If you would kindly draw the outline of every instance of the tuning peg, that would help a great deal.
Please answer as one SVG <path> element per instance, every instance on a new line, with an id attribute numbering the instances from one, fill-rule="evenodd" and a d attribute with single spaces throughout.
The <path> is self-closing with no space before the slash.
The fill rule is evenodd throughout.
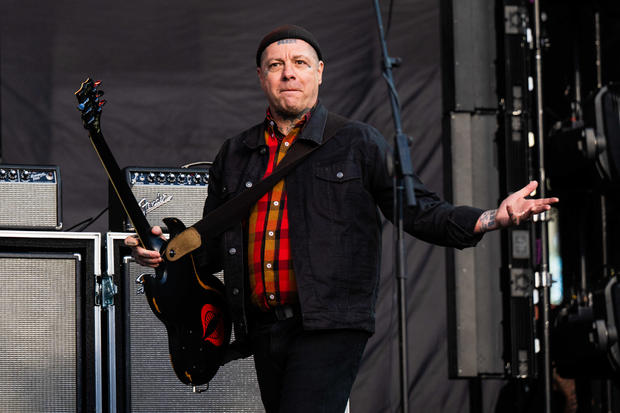
<path id="1" fill-rule="evenodd" d="M 83 111 L 86 106 L 86 102 L 87 104 L 89 101 L 89 100 L 87 97 L 85 100 L 77 105 L 78 110 Z"/>

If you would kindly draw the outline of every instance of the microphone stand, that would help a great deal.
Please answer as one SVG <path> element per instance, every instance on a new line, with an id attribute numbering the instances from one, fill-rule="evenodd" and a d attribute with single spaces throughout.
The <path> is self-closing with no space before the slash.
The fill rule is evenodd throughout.
<path id="1" fill-rule="evenodd" d="M 380 41 L 382 49 L 384 77 L 388 86 L 395 130 L 392 171 L 394 191 L 394 207 L 393 222 L 396 228 L 394 239 L 394 263 L 397 282 L 399 331 L 399 355 L 401 412 L 408 413 L 408 384 L 407 369 L 408 365 L 407 356 L 407 319 L 405 290 L 406 286 L 403 220 L 404 207 L 411 208 L 415 207 L 416 201 L 414 190 L 414 176 L 410 153 L 410 138 L 402 132 L 400 110 L 400 106 L 392 74 L 392 68 L 400 65 L 400 59 L 392 58 L 388 55 L 383 26 L 378 0 L 373 0 L 377 19 Z"/>
<path id="2" fill-rule="evenodd" d="M 538 227 L 538 232 L 541 247 L 540 254 L 540 263 L 536 274 L 537 286 L 539 293 L 539 309 L 542 317 L 542 372 L 544 396 L 544 413 L 551 413 L 552 383 L 552 371 L 550 349 L 550 289 L 552 282 L 552 276 L 549 270 L 548 239 L 548 229 L 547 225 L 548 213 L 544 212 L 536 223 Z M 537 134 L 538 164 L 539 193 L 541 198 L 546 197 L 546 178 L 544 148 L 544 123 L 542 81 L 541 21 L 540 0 L 534 0 L 534 30 L 535 52 L 535 80 L 537 119 Z"/>

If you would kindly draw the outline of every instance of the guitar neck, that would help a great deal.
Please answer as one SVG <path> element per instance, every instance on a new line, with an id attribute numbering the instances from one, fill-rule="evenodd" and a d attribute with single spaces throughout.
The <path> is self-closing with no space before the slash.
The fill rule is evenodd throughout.
<path id="1" fill-rule="evenodd" d="M 90 139 L 105 169 L 110 181 L 123 208 L 127 214 L 140 239 L 143 246 L 148 249 L 154 249 L 153 240 L 154 236 L 151 232 L 151 226 L 142 211 L 123 173 L 103 137 L 100 131 L 93 130 L 89 130 Z"/>

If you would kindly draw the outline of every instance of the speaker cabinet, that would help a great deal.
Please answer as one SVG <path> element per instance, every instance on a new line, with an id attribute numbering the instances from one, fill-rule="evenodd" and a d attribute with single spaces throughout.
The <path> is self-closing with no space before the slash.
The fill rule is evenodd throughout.
<path id="1" fill-rule="evenodd" d="M 500 241 L 498 231 L 485 234 L 476 248 L 471 248 L 459 251 L 447 249 L 448 267 L 447 281 L 448 289 L 448 325 L 449 369 L 450 377 L 457 378 L 504 376 L 502 334 L 502 300 L 500 284 Z M 451 113 L 451 143 L 452 191 L 453 203 L 457 205 L 477 205 L 491 207 L 498 204 L 499 194 L 497 171 L 493 167 L 494 151 L 493 140 L 497 122 L 495 115 L 465 113 Z"/>
<path id="2" fill-rule="evenodd" d="M 101 412 L 101 352 L 97 310 L 95 306 L 96 278 L 99 274 L 101 249 L 100 233 L 77 233 L 0 231 L 0 326 L 0 411 L 14 413 L 53 412 Z"/>
<path id="3" fill-rule="evenodd" d="M 62 228 L 60 177 L 60 169 L 56 166 L 4 165 L 0 165 L 0 191 L 2 195 L 2 201 L 0 205 L 0 229 L 57 230 Z"/>
<path id="4" fill-rule="evenodd" d="M 179 381 L 172 370 L 169 358 L 167 334 L 164 326 L 151 311 L 141 288 L 135 281 L 142 273 L 153 273 L 152 269 L 140 266 L 133 261 L 127 248 L 123 246 L 123 240 L 130 233 L 108 233 L 106 238 L 108 272 L 118 287 L 118 294 L 110 317 L 113 327 L 110 331 L 110 371 L 117 374 L 110 374 L 110 388 L 115 390 L 110 394 L 111 411 L 139 413 L 173 412 L 238 413 L 263 412 L 252 358 L 234 361 L 222 367 L 209 385 L 207 390 L 199 393 Z"/>

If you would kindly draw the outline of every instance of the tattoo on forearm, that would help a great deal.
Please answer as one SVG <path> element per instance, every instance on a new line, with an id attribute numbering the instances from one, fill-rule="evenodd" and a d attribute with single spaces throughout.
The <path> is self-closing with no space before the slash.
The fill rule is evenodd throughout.
<path id="1" fill-rule="evenodd" d="M 479 221 L 480 219 L 481 229 L 484 231 L 492 230 L 496 228 L 496 218 L 497 210 L 487 210 L 480 216 Z"/>

